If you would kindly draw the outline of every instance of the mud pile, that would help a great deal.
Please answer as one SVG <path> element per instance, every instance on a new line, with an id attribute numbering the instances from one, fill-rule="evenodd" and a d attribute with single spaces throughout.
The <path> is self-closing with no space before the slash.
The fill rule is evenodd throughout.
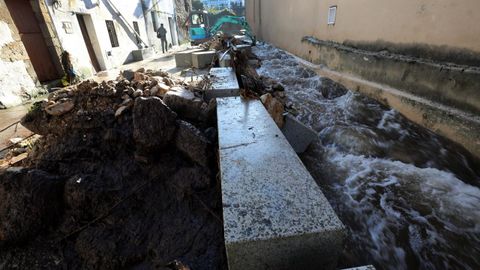
<path id="1" fill-rule="evenodd" d="M 115 81 L 99 83 L 89 81 L 52 93 L 47 100 L 35 104 L 22 121 L 22 125 L 41 136 L 21 168 L 11 168 L 0 174 L 0 268 L 17 269 L 118 269 L 122 268 L 149 269 L 176 269 L 179 261 L 193 269 L 225 269 L 220 189 L 217 179 L 215 102 L 207 103 L 186 85 L 169 77 L 168 73 L 139 70 L 125 72 Z"/>

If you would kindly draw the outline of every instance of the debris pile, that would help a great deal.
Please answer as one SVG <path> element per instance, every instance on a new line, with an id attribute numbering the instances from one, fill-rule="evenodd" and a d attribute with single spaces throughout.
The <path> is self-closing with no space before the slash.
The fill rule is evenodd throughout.
<path id="1" fill-rule="evenodd" d="M 124 71 L 117 80 L 100 83 L 88 81 L 51 93 L 47 100 L 36 103 L 22 121 L 22 125 L 42 136 L 36 143 L 21 167 L 14 167 L 0 173 L 0 260 L 2 267 L 24 269 L 110 269 L 129 268 L 150 269 L 175 269 L 175 265 L 187 265 L 192 269 L 224 269 L 226 263 L 223 242 L 220 189 L 217 179 L 215 102 L 206 102 L 189 86 L 163 72 L 140 69 L 136 71 Z"/>
<path id="2" fill-rule="evenodd" d="M 200 45 L 203 49 L 215 50 L 222 56 L 228 55 L 230 60 L 232 58 L 233 67 L 239 80 L 243 98 L 259 98 L 265 106 L 279 127 L 281 128 L 284 123 L 284 115 L 286 100 L 285 89 L 280 83 L 270 78 L 258 74 L 256 70 L 260 65 L 260 61 L 256 55 L 252 53 L 251 46 L 233 36 L 223 33 Z M 199 84 L 199 88 L 205 90 L 210 88 L 211 84 L 210 76 L 206 76 Z"/>

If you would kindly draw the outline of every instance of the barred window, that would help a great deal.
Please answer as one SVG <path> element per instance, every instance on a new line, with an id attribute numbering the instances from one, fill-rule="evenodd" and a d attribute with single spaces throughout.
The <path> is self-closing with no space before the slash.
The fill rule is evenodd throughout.
<path id="1" fill-rule="evenodd" d="M 114 22 L 110 20 L 106 20 L 106 23 L 107 29 L 111 43 L 111 46 L 114 47 L 119 47 L 119 44 L 115 28 L 114 23 Z"/>

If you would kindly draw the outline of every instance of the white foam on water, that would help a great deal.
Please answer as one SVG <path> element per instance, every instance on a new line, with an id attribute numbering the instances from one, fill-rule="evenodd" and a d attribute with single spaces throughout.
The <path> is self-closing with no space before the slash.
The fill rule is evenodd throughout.
<path id="1" fill-rule="evenodd" d="M 350 231 L 350 236 L 347 241 L 347 253 L 355 256 L 352 263 L 374 264 L 380 269 L 480 269 L 480 189 L 464 182 L 450 172 L 448 161 L 458 157 L 465 171 L 472 171 L 465 157 L 452 152 L 433 134 L 419 131 L 396 111 L 351 91 L 335 99 L 325 99 L 321 93 L 321 78 L 298 63 L 288 54 L 267 44 L 257 46 L 254 51 L 262 61 L 262 67 L 258 69 L 259 74 L 270 77 L 282 83 L 286 90 L 287 97 L 298 113 L 296 118 L 319 132 L 322 142 L 317 143 L 303 158 L 307 167 L 318 180 L 329 200 Z M 414 160 L 419 156 L 433 158 L 424 162 L 421 167 L 395 159 L 400 156 L 405 160 Z M 446 160 L 444 169 L 439 165 L 438 158 Z M 402 148 L 401 142 L 410 142 L 408 150 Z M 416 153 L 417 140 L 419 147 Z M 390 156 L 392 152 L 398 154 Z"/>

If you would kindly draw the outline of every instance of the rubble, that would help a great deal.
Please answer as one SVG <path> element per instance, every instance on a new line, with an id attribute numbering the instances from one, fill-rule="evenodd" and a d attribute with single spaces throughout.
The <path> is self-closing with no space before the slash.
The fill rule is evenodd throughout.
<path id="1" fill-rule="evenodd" d="M 262 95 L 260 98 L 262 102 L 273 119 L 279 128 L 282 128 L 284 124 L 284 105 L 269 93 Z"/>
<path id="2" fill-rule="evenodd" d="M 123 71 L 117 80 L 100 83 L 88 81 L 54 92 L 45 100 L 35 103 L 22 121 L 22 125 L 42 136 L 29 152 L 19 153 L 27 156 L 20 164 L 23 168 L 16 170 L 7 169 L 0 172 L 0 219 L 0 260 L 3 266 L 9 268 L 19 265 L 27 269 L 46 267 L 56 269 L 112 269 L 138 267 L 145 269 L 165 269 L 175 259 L 194 269 L 226 269 L 222 229 L 220 192 L 216 177 L 218 170 L 215 160 L 216 137 L 211 134 L 215 127 L 215 102 L 202 100 L 201 94 L 190 92 L 193 88 L 163 71 L 139 70 Z"/>

